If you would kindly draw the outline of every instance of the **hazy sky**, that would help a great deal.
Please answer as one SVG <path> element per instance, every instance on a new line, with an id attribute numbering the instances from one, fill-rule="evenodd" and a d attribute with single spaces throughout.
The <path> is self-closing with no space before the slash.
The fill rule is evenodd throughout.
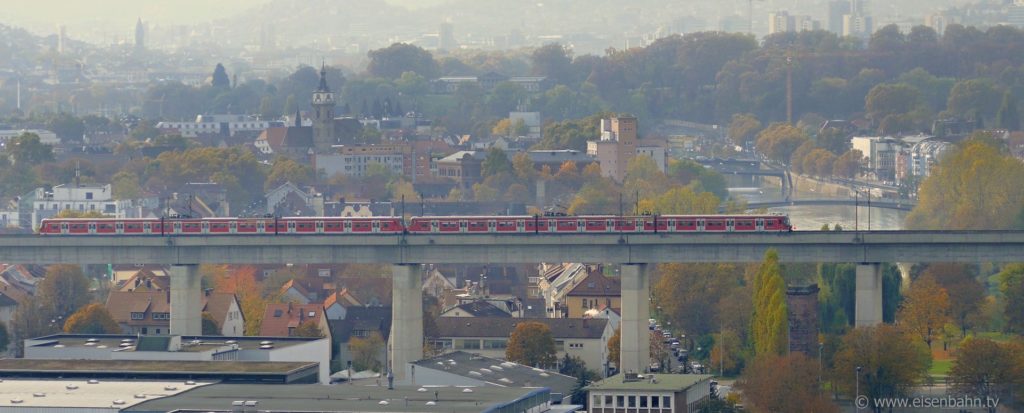
<path id="1" fill-rule="evenodd" d="M 124 25 L 131 28 L 138 17 L 156 24 L 183 24 L 207 21 L 216 18 L 229 16 L 246 9 L 265 3 L 271 0 L 3 0 L 0 9 L 0 22 L 11 25 L 21 26 L 34 31 L 51 31 L 57 24 L 63 24 L 69 27 L 80 27 L 84 24 Z"/>

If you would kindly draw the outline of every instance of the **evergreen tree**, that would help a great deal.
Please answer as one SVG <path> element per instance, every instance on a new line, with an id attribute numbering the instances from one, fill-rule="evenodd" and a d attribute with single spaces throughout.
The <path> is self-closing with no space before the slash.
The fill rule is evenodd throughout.
<path id="1" fill-rule="evenodd" d="M 788 349 L 788 312 L 785 293 L 785 284 L 782 278 L 777 251 L 769 248 L 755 278 L 753 291 L 754 311 L 752 319 L 752 335 L 754 343 L 755 357 L 761 357 L 767 355 L 784 355 Z"/>
<path id="2" fill-rule="evenodd" d="M 282 112 L 287 115 L 292 115 L 297 111 L 296 102 L 296 98 L 294 94 L 291 94 L 287 96 L 284 107 Z"/>
<path id="3" fill-rule="evenodd" d="M 1020 129 L 1020 124 L 1019 113 L 1017 107 L 1016 100 L 1010 92 L 1005 92 L 1003 98 L 1002 103 L 996 117 L 996 122 L 999 128 L 1011 131 L 1015 131 Z"/>
<path id="4" fill-rule="evenodd" d="M 223 65 L 220 63 L 218 63 L 212 75 L 211 85 L 215 88 L 230 88 L 230 80 Z"/>

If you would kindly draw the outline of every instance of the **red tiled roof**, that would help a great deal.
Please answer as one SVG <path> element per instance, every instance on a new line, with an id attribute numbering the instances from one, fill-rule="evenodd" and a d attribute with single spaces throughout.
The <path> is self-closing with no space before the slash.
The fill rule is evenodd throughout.
<path id="1" fill-rule="evenodd" d="M 324 318 L 324 310 L 322 304 L 308 304 L 275 303 L 267 305 L 261 324 L 260 336 L 289 336 L 289 328 L 294 328 L 299 326 L 303 322 L 312 318 L 319 324 L 321 318 Z"/>

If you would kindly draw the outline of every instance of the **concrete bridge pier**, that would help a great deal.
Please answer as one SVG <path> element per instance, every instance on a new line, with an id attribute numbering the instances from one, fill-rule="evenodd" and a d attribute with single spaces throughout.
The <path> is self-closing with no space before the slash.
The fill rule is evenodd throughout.
<path id="1" fill-rule="evenodd" d="M 646 264 L 622 264 L 621 269 L 621 300 L 622 314 L 620 324 L 620 333 L 621 341 L 618 367 L 620 372 L 644 372 L 650 364 L 650 332 L 649 328 L 650 292 L 650 266 Z"/>
<path id="2" fill-rule="evenodd" d="M 882 302 L 883 293 L 882 286 L 882 269 L 880 263 L 859 263 L 856 267 L 855 320 L 855 326 L 874 326 L 883 323 Z"/>
<path id="3" fill-rule="evenodd" d="M 201 316 L 202 306 L 202 299 L 201 278 L 198 272 L 198 265 L 171 265 L 169 274 L 170 278 L 170 335 L 202 335 L 202 320 Z"/>
<path id="4" fill-rule="evenodd" d="M 394 264 L 392 268 L 393 287 L 392 320 L 389 342 L 389 362 L 396 380 L 405 380 L 407 363 L 418 361 L 423 358 L 424 337 L 423 328 L 423 300 L 421 270 L 421 264 Z"/>

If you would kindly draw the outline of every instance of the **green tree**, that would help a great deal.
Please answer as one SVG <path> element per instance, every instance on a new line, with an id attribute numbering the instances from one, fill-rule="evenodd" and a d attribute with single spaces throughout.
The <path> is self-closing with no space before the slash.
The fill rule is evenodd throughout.
<path id="1" fill-rule="evenodd" d="M 6 324 L 0 321 L 0 352 L 6 352 L 10 344 L 10 333 Z"/>
<path id="2" fill-rule="evenodd" d="M 113 318 L 104 305 L 97 303 L 93 303 L 83 307 L 69 317 L 64 324 L 63 328 L 66 333 L 79 334 L 117 334 L 121 332 L 121 328 Z"/>
<path id="3" fill-rule="evenodd" d="M 316 319 L 311 318 L 301 323 L 298 327 L 296 327 L 292 333 L 292 337 L 324 337 L 324 334 L 317 322 Z"/>
<path id="4" fill-rule="evenodd" d="M 513 172 L 513 165 L 504 151 L 496 146 L 489 149 L 485 158 L 482 162 L 481 169 L 481 175 L 484 177 L 488 177 L 503 174 L 508 174 Z"/>
<path id="5" fill-rule="evenodd" d="M 81 267 L 76 265 L 59 264 L 48 267 L 44 278 L 36 287 L 36 296 L 41 302 L 52 307 L 54 316 L 65 321 L 73 314 L 91 301 L 89 290 L 90 283 L 83 273 Z"/>
<path id="6" fill-rule="evenodd" d="M 570 50 L 560 44 L 553 43 L 541 47 L 534 50 L 531 56 L 531 60 L 533 67 L 533 74 L 546 77 L 556 84 L 569 85 L 571 78 L 572 70 L 571 66 L 572 62 L 572 55 Z"/>
<path id="7" fill-rule="evenodd" d="M 1024 264 L 1012 264 L 1003 268 L 996 276 L 999 282 L 999 290 L 1002 295 L 1004 303 L 1003 311 L 1006 321 L 1008 330 L 1020 334 L 1024 333 Z"/>
<path id="8" fill-rule="evenodd" d="M 216 66 L 211 78 L 211 84 L 214 88 L 225 89 L 230 88 L 231 83 L 225 68 L 220 62 Z"/>
<path id="9" fill-rule="evenodd" d="M 382 364 L 379 357 L 385 347 L 385 343 L 380 333 L 373 331 L 366 338 L 354 337 L 350 338 L 349 345 L 349 350 L 352 356 L 353 368 L 357 371 L 361 371 L 370 370 L 378 372 L 382 371 Z"/>
<path id="10" fill-rule="evenodd" d="M 856 177 L 859 172 L 863 155 L 859 150 L 852 149 L 844 153 L 833 162 L 833 169 L 832 174 L 838 177 L 851 178 Z"/>
<path id="11" fill-rule="evenodd" d="M 404 43 L 395 43 L 388 47 L 371 51 L 367 54 L 370 60 L 366 71 L 371 75 L 389 80 L 399 78 L 406 72 L 412 72 L 429 79 L 436 78 L 438 71 L 438 66 L 429 52 L 417 46 Z"/>
<path id="12" fill-rule="evenodd" d="M 915 110 L 921 103 L 921 94 L 919 90 L 907 84 L 881 84 L 872 88 L 866 97 L 865 102 L 865 109 L 870 118 L 877 122 L 891 115 L 901 115 Z"/>
<path id="13" fill-rule="evenodd" d="M 547 367 L 553 365 L 556 359 L 555 341 L 549 327 L 543 323 L 532 321 L 518 323 L 509 338 L 505 356 L 507 360 L 534 367 Z"/>
<path id="14" fill-rule="evenodd" d="M 39 136 L 35 134 L 27 132 L 11 139 L 6 145 L 6 152 L 16 164 L 28 165 L 30 166 L 54 160 L 52 146 L 41 143 Z"/>
<path id="15" fill-rule="evenodd" d="M 62 112 L 52 117 L 47 121 L 47 127 L 54 132 L 61 141 L 65 143 L 73 143 L 82 141 L 85 133 L 85 125 L 81 119 L 69 113 Z"/>
<path id="16" fill-rule="evenodd" d="M 858 377 L 860 394 L 871 400 L 886 397 L 905 397 L 926 375 L 931 364 L 930 354 L 926 346 L 919 340 L 911 340 L 894 326 L 883 324 L 873 327 L 859 327 L 852 330 L 844 336 L 837 352 L 834 357 L 834 369 L 832 377 L 839 389 L 851 397 L 856 396 L 855 391 Z M 858 366 L 860 370 L 857 375 Z"/>
<path id="17" fill-rule="evenodd" d="M 975 114 L 984 118 L 992 119 L 999 107 L 1000 95 L 991 79 L 978 78 L 960 81 L 954 85 L 950 92 L 947 103 L 947 109 L 950 113 L 958 116 L 965 117 Z"/>
<path id="18" fill-rule="evenodd" d="M 121 200 L 128 200 L 137 199 L 141 196 L 142 192 L 138 175 L 123 170 L 117 172 L 112 179 L 112 193 L 115 198 Z"/>
<path id="19" fill-rule="evenodd" d="M 755 357 L 785 354 L 788 348 L 788 316 L 784 284 L 778 259 L 778 254 L 773 248 L 765 252 L 765 257 L 755 277 L 753 287 L 754 314 L 752 320 L 752 334 Z"/>
<path id="20" fill-rule="evenodd" d="M 20 302 L 13 316 L 12 326 L 15 350 L 15 356 L 22 357 L 24 350 L 24 340 L 38 337 L 58 332 L 62 328 L 63 318 L 58 318 L 54 312 L 53 305 L 37 296 Z"/>
<path id="21" fill-rule="evenodd" d="M 1020 114 L 1017 108 L 1017 103 L 1015 97 L 1008 91 L 1004 93 L 1002 102 L 996 116 L 996 124 L 999 128 L 1014 131 L 1020 130 Z"/>
<path id="22" fill-rule="evenodd" d="M 290 182 L 300 187 L 312 184 L 316 178 L 316 174 L 312 167 L 297 162 L 289 158 L 283 157 L 279 157 L 274 160 L 263 188 L 265 192 L 271 190 L 287 182 Z"/>
<path id="23" fill-rule="evenodd" d="M 731 297 L 734 290 L 739 290 L 743 281 L 743 269 L 733 264 L 682 264 L 658 264 L 657 276 L 653 282 L 652 297 L 659 319 L 671 322 L 673 326 L 679 328 L 694 337 L 710 333 L 719 329 L 722 322 L 721 318 L 724 314 L 716 309 L 716 305 L 727 297 Z M 749 324 L 742 327 L 749 328 Z"/>

